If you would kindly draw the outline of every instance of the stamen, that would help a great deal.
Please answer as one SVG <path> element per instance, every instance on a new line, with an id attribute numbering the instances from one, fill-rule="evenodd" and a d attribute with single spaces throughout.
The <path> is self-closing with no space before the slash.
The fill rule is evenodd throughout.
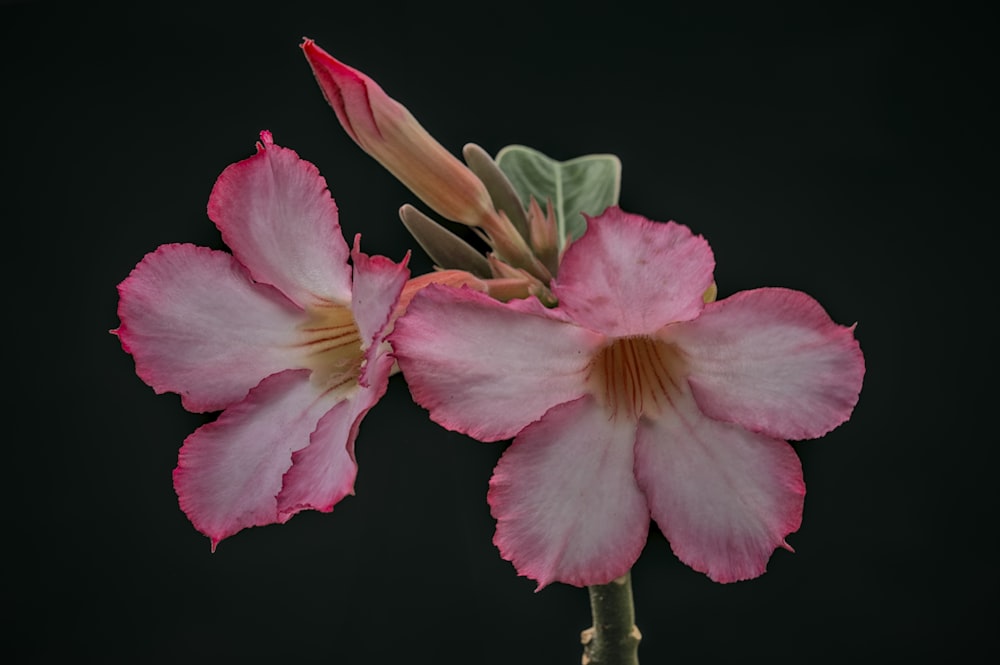
<path id="1" fill-rule="evenodd" d="M 635 420 L 643 416 L 654 417 L 671 405 L 673 395 L 677 394 L 683 374 L 683 362 L 678 352 L 671 344 L 647 337 L 627 337 L 617 339 L 599 351 L 591 362 L 589 380 L 592 392 L 609 409 L 612 418 L 623 417 Z"/>

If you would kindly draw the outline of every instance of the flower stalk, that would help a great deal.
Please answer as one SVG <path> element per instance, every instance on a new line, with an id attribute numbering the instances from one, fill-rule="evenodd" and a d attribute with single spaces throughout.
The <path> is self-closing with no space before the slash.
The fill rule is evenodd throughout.
<path id="1" fill-rule="evenodd" d="M 593 626 L 581 633 L 581 641 L 584 646 L 582 665 L 638 665 L 638 647 L 641 640 L 641 634 L 635 623 L 634 608 L 630 572 L 606 584 L 588 586 L 593 622 Z"/>

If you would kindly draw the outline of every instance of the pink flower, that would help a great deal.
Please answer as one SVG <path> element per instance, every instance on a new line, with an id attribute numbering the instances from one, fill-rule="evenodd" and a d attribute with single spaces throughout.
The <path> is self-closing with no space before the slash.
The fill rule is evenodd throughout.
<path id="1" fill-rule="evenodd" d="M 763 574 L 770 556 L 800 524 L 805 490 L 799 459 L 785 439 L 818 438 L 847 419 L 858 399 L 864 372 L 863 356 L 850 328 L 835 324 L 816 301 L 802 292 L 777 288 L 753 289 L 707 305 L 702 297 L 713 283 L 714 258 L 707 242 L 680 224 L 654 222 L 612 208 L 588 222 L 587 232 L 567 249 L 552 288 L 559 306 L 548 311 L 534 299 L 503 304 L 471 290 L 432 286 L 417 294 L 390 337 L 414 399 L 441 425 L 487 442 L 517 437 L 502 456 L 491 479 L 488 500 L 497 523 L 494 543 L 519 572 L 544 586 L 554 581 L 583 586 L 606 583 L 628 572 L 644 546 L 652 517 L 682 561 L 720 583 L 748 579 Z"/>
<path id="2" fill-rule="evenodd" d="M 188 411 L 222 411 L 217 420 L 196 430 L 184 442 L 173 478 L 181 506 L 196 528 L 210 538 L 213 545 L 246 527 L 282 523 L 304 508 L 327 512 L 352 489 L 357 470 L 353 450 L 360 421 L 385 392 L 394 360 L 385 339 L 409 273 L 405 265 L 360 253 L 357 236 L 351 252 L 340 231 L 337 208 L 315 166 L 273 142 L 270 132 L 262 132 L 256 155 L 225 168 L 211 194 L 207 211 L 233 254 L 187 244 L 164 245 L 145 257 L 119 286 L 119 337 L 123 348 L 134 356 L 137 374 L 158 392 L 177 392 Z"/>

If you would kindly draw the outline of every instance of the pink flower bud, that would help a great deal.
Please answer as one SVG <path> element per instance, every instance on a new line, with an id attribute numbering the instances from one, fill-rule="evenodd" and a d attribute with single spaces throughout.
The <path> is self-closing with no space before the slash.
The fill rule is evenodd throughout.
<path id="1" fill-rule="evenodd" d="M 466 166 L 450 153 L 425 130 L 405 107 L 387 95 L 377 83 L 362 73 L 338 61 L 310 40 L 306 39 L 301 46 L 326 99 L 333 108 L 343 128 L 356 143 L 394 175 L 428 206 L 447 219 L 473 226 L 487 225 L 496 214 L 485 186 Z"/>

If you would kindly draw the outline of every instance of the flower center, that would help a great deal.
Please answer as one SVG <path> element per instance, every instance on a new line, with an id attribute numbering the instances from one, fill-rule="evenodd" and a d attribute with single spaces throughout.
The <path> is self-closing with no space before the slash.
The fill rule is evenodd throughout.
<path id="1" fill-rule="evenodd" d="M 656 417 L 672 403 L 672 398 L 680 392 L 680 383 L 683 378 L 684 364 L 676 348 L 671 344 L 643 336 L 618 338 L 597 353 L 591 363 L 588 380 L 593 394 L 610 410 L 612 418 L 623 417 L 635 420 L 642 416 Z"/>
<path id="2" fill-rule="evenodd" d="M 337 305 L 311 308 L 309 320 L 299 328 L 304 336 L 301 346 L 305 352 L 305 366 L 312 370 L 311 380 L 316 385 L 328 390 L 336 390 L 346 392 L 356 386 L 364 356 L 362 348 L 360 334 L 351 311 L 348 307 Z"/>

